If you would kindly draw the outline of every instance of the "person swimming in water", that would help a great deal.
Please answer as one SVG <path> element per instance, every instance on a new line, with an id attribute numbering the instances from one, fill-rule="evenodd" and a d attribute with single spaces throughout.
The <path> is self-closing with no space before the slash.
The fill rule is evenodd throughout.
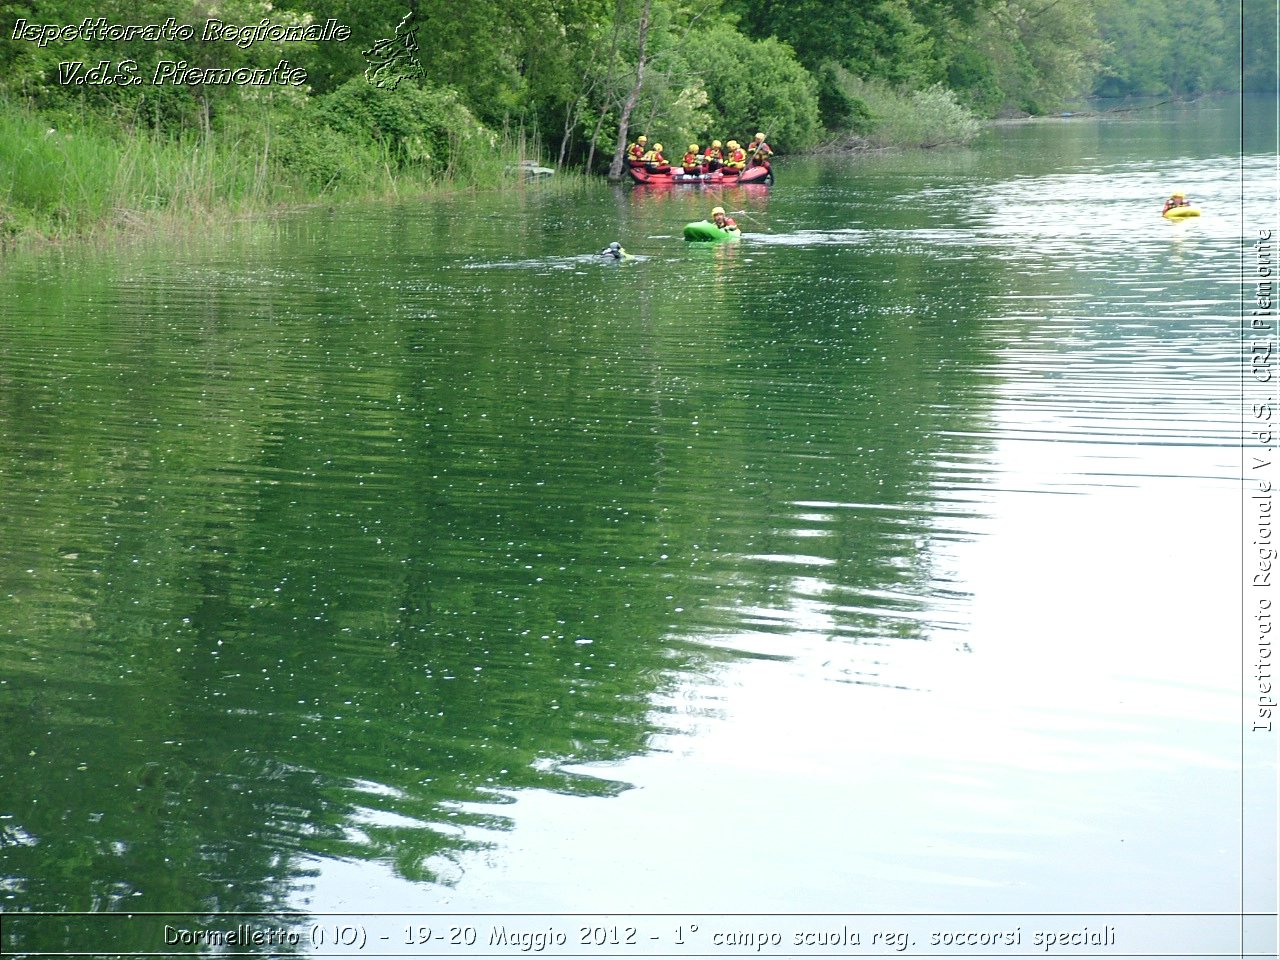
<path id="1" fill-rule="evenodd" d="M 600 252 L 601 256 L 611 258 L 617 260 L 621 260 L 625 258 L 627 254 L 618 241 L 612 241 L 609 245 Z"/>

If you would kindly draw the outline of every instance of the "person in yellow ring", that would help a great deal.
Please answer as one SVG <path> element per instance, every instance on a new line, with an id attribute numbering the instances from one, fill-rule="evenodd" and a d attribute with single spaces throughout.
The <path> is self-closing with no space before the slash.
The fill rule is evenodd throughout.
<path id="1" fill-rule="evenodd" d="M 1166 200 L 1162 211 L 1162 215 L 1172 209 L 1179 207 L 1190 206 L 1190 204 L 1187 200 L 1183 191 L 1177 190 Z"/>
<path id="2" fill-rule="evenodd" d="M 647 148 L 647 137 L 641 134 L 627 149 L 627 155 L 629 160 L 633 163 L 641 163 Z"/>
<path id="3" fill-rule="evenodd" d="M 682 165 L 683 171 L 687 174 L 698 174 L 702 172 L 703 157 L 699 152 L 699 145 L 695 143 L 691 143 L 688 150 L 682 159 Z"/>
<path id="4" fill-rule="evenodd" d="M 735 173 L 739 173 L 746 167 L 747 159 L 747 154 L 741 147 L 736 140 L 730 140 L 727 145 L 729 151 L 724 166 L 726 170 Z"/>
<path id="5" fill-rule="evenodd" d="M 717 227 L 724 230 L 739 230 L 738 226 L 734 220 L 726 214 L 725 208 L 717 206 L 712 209 L 711 214 L 712 220 Z"/>
<path id="6" fill-rule="evenodd" d="M 750 161 L 752 166 L 758 166 L 766 163 L 773 153 L 771 148 L 765 140 L 765 134 L 759 131 L 748 148 L 750 156 Z"/>
<path id="7" fill-rule="evenodd" d="M 713 172 L 723 166 L 724 155 L 721 141 L 717 139 L 713 139 L 710 146 L 704 152 L 704 159 L 706 166 L 707 172 Z"/>

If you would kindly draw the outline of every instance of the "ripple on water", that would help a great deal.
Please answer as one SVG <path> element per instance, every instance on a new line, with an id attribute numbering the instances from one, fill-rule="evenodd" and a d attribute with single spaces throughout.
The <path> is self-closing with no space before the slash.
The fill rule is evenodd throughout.
<path id="1" fill-rule="evenodd" d="M 674 233 L 713 198 L 599 191 L 529 204 L 518 224 L 490 216 L 477 198 L 324 217 L 248 257 L 127 257 L 91 270 L 55 266 L 5 277 L 13 296 L 0 301 L 5 415 L 0 421 L 4 717 L 15 759 L 0 775 L 20 816 L 18 869 L 53 910 L 84 899 L 59 864 L 88 862 L 96 876 L 137 875 L 139 909 L 190 901 L 246 910 L 285 901 L 306 870 L 380 862 L 422 890 L 516 875 L 525 848 L 541 870 L 527 889 L 556 889 L 548 861 L 634 904 L 633 862 L 682 891 L 671 862 L 712 863 L 713 887 L 749 899 L 754 867 L 725 839 L 780 830 L 779 890 L 889 891 L 885 903 L 944 903 L 975 887 L 1020 910 L 1099 889 L 1112 908 L 1159 880 L 1172 903 L 1192 902 L 1183 862 L 1214 863 L 1223 833 L 1167 798 L 1219 782 L 1224 672 L 1204 642 L 1222 598 L 1223 493 L 1239 486 L 1235 306 L 1239 234 L 1226 214 L 1233 182 L 1198 159 L 1154 168 L 1095 160 L 1006 176 L 968 171 L 961 192 L 948 172 L 827 170 L 803 160 L 772 194 L 733 196 L 751 227 L 742 244 L 693 250 Z M 1208 215 L 1184 229 L 1156 216 L 1169 176 L 1196 193 Z M 114 850 L 168 849 L 196 868 L 151 867 Z M 638 260 L 602 265 L 593 252 L 617 237 Z M 1151 856 L 1118 854 L 1118 837 L 1139 839 Z M 547 861 L 536 844 L 567 834 Z"/>

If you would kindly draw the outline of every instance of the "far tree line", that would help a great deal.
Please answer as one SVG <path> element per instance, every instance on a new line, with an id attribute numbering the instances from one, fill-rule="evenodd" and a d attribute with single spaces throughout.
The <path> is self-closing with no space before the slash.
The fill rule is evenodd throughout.
<path id="1" fill-rule="evenodd" d="M 765 131 L 778 152 L 808 149 L 823 140 L 873 131 L 896 108 L 911 112 L 927 102 L 978 117 L 1044 114 L 1082 97 L 1165 96 L 1183 98 L 1241 89 L 1276 89 L 1274 0 L 923 0 L 523 0 L 274 0 L 147 0 L 86 3 L 82 0 L 24 0 L 0 4 L 0 96 L 48 110 L 92 110 L 134 127 L 170 132 L 213 127 L 226 114 L 261 108 L 265 98 L 281 109 L 327 111 L 336 130 L 343 124 L 333 107 L 352 98 L 377 113 L 350 85 L 367 84 L 368 50 L 396 35 L 411 13 L 420 69 L 404 83 L 422 88 L 419 109 L 440 114 L 433 130 L 396 147 L 423 158 L 447 154 L 450 140 L 474 132 L 449 130 L 461 110 L 487 131 L 518 130 L 537 141 L 551 161 L 598 171 L 617 164 L 627 140 L 644 131 L 676 143 Z M 126 24 L 199 23 L 213 16 L 225 23 L 295 25 L 336 20 L 351 32 L 344 42 L 241 43 L 192 40 L 56 41 L 42 45 L 14 35 L 14 24 L 77 23 L 88 15 Z M 131 59 L 147 77 L 158 60 L 184 60 L 193 67 L 272 67 L 284 56 L 306 71 L 306 88 L 265 92 L 229 86 L 77 85 L 58 81 L 60 63 Z M 374 134 L 402 121 L 372 116 Z M 899 100 L 871 95 L 890 90 Z"/>

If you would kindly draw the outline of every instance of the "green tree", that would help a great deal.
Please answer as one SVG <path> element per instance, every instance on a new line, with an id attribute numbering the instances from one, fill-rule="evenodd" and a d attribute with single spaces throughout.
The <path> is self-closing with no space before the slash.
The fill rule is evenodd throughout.
<path id="1" fill-rule="evenodd" d="M 1274 0 L 1243 0 L 1241 9 L 1243 48 L 1240 52 L 1241 71 L 1244 90 L 1275 93 L 1277 89 L 1277 66 L 1278 58 L 1276 14 Z"/>
<path id="2" fill-rule="evenodd" d="M 724 131 L 745 141 L 756 131 L 765 132 L 771 142 L 791 150 L 805 149 L 817 141 L 821 131 L 818 107 L 818 83 L 801 65 L 790 47 L 774 39 L 753 40 L 722 24 L 690 36 L 687 57 L 694 63 L 708 96 L 712 132 Z"/>
<path id="3" fill-rule="evenodd" d="M 1099 60 L 1106 48 L 1100 40 L 1094 14 L 1094 0 L 1000 0 L 980 10 L 955 47 L 949 79 L 959 88 L 968 92 L 967 101 L 984 112 L 1041 113 L 1058 109 L 1066 98 L 1088 95 Z"/>
<path id="4" fill-rule="evenodd" d="M 1239 54 L 1236 4 L 1227 0 L 1186 0 L 1174 6 L 1145 0 L 1103 0 L 1098 7 L 1099 32 L 1107 46 L 1094 91 L 1102 96 L 1173 94 L 1177 97 L 1236 87 L 1236 70 Z"/>
<path id="5" fill-rule="evenodd" d="M 892 83 L 925 83 L 938 79 L 933 39 L 913 14 L 907 0 L 862 0 L 856 3 L 831 3 L 818 0 L 737 0 L 734 6 L 748 35 L 758 38 L 775 37 L 789 44 L 804 65 L 814 71 L 829 60 L 845 66 L 858 76 L 882 78 Z"/>

